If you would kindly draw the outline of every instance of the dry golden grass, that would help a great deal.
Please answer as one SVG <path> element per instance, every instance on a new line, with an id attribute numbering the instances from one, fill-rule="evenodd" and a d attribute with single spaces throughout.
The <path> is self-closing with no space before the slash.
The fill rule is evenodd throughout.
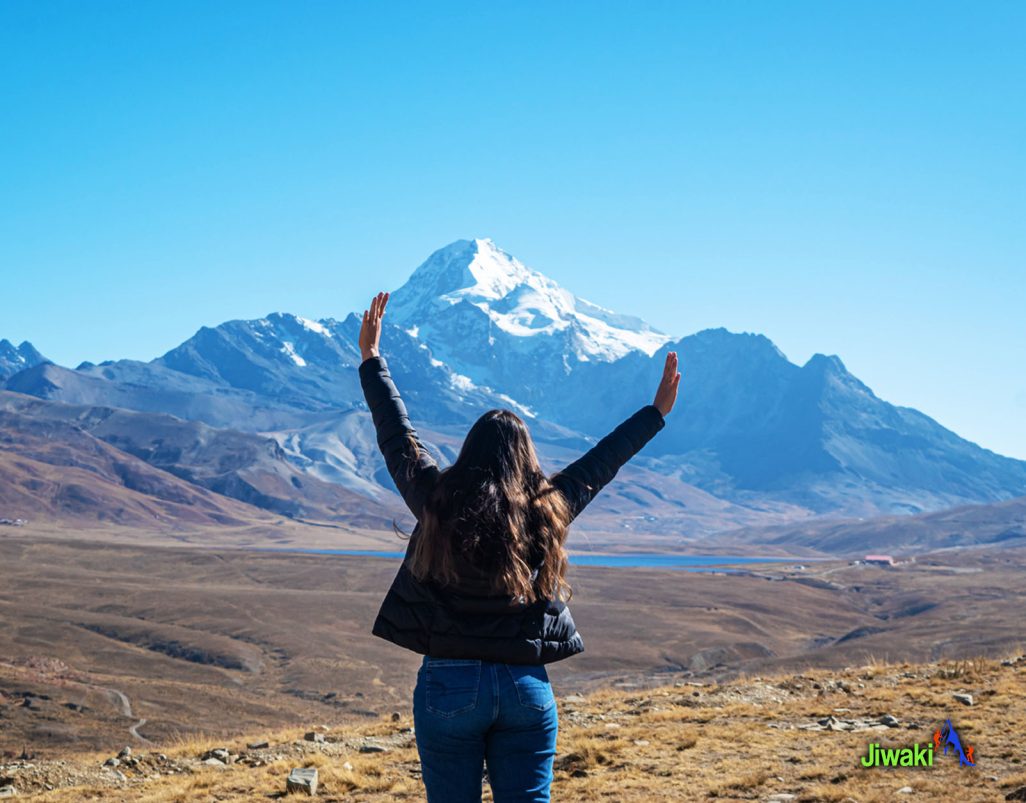
<path id="1" fill-rule="evenodd" d="M 561 702 L 561 724 L 553 794 L 554 801 L 610 801 L 765 800 L 778 793 L 793 793 L 798 801 L 920 801 L 957 796 L 961 803 L 1004 800 L 1006 794 L 1026 786 L 1021 739 L 1026 717 L 1026 659 L 1009 666 L 993 660 L 978 660 L 921 666 L 876 664 L 832 673 L 821 670 L 700 687 L 682 686 L 639 691 L 601 690 L 579 702 Z M 270 800 L 281 796 L 290 767 L 309 766 L 319 769 L 322 801 L 423 800 L 416 750 L 411 738 L 399 738 L 409 719 L 397 723 L 384 719 L 329 732 L 325 746 L 302 742 L 302 732 L 293 729 L 264 737 L 281 757 L 256 768 L 236 763 L 224 769 L 195 765 L 183 774 L 137 779 L 131 772 L 125 785 L 87 784 L 46 792 L 30 798 L 47 803 L 106 800 L 135 803 Z M 862 768 L 858 762 L 870 742 L 899 746 L 929 742 L 934 727 L 950 716 L 964 741 L 976 747 L 977 767 L 963 769 L 954 758 L 937 755 L 933 768 Z M 903 727 L 855 732 L 801 729 L 825 716 L 866 720 L 887 713 L 900 717 Z M 224 746 L 243 752 L 246 740 L 189 739 L 158 748 L 186 766 L 211 747 Z M 361 754 L 357 745 L 366 738 L 393 740 L 387 753 Z M 97 766 L 104 756 L 93 754 L 68 757 L 70 763 Z M 975 696 L 972 708 L 954 702 L 952 695 L 965 690 Z"/>

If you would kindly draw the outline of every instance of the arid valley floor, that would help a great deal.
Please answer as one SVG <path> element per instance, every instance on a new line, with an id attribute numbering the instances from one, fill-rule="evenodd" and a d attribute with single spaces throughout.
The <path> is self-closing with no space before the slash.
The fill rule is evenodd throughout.
<path id="1" fill-rule="evenodd" d="M 0 539 L 0 753 L 8 763 L 24 753 L 44 762 L 124 747 L 170 753 L 178 746 L 321 726 L 333 733 L 371 733 L 394 714 L 409 720 L 411 690 L 419 658 L 370 635 L 370 625 L 397 564 L 390 559 L 261 551 L 230 545 L 171 545 L 146 536 L 134 544 L 81 533 L 72 537 L 7 528 Z M 938 663 L 1017 655 L 1023 645 L 1022 610 L 1026 609 L 1026 554 L 1021 548 L 940 551 L 891 568 L 856 565 L 842 559 L 752 565 L 737 574 L 634 568 L 573 567 L 574 614 L 587 645 L 586 653 L 549 668 L 558 697 L 571 700 L 583 694 L 591 710 L 622 706 L 631 695 L 655 704 L 677 684 L 715 684 L 739 679 L 811 673 L 823 679 L 840 678 L 846 668 L 907 662 L 931 664 L 922 678 L 939 677 Z M 682 715 L 677 742 L 697 728 L 702 717 L 721 723 L 716 750 L 727 761 L 728 732 L 737 736 L 733 761 L 743 758 L 745 718 L 731 719 L 732 707 L 700 715 L 691 704 L 665 709 Z M 939 701 L 913 717 L 899 693 L 890 709 L 864 701 L 872 713 L 918 719 L 940 712 L 942 696 L 926 683 L 918 691 Z M 765 721 L 756 730 L 785 754 L 812 747 L 804 730 L 769 731 Z M 807 695 L 788 717 L 814 720 L 845 704 Z M 622 751 L 588 735 L 582 754 L 601 764 L 625 761 Z M 563 777 L 563 799 L 585 799 L 601 774 L 587 781 Z M 651 743 L 626 751 L 637 759 L 648 751 L 666 757 L 651 729 L 631 736 Z M 704 794 L 732 797 L 725 787 L 716 792 L 710 773 Z M 657 799 L 666 789 L 618 799 Z M 758 797 L 766 783 L 759 783 L 738 798 Z M 760 770 L 756 762 L 749 773 L 776 777 L 782 771 Z M 1018 731 L 1010 715 L 993 726 Z M 830 780 L 827 769 L 801 788 Z M 651 724 L 664 729 L 673 718 L 666 713 Z M 381 795 L 381 778 L 364 791 Z M 176 799 L 145 795 L 112 799 Z M 807 775 L 815 762 L 802 760 Z"/>
<path id="2" fill-rule="evenodd" d="M 893 665 L 874 663 L 842 671 L 817 669 L 750 677 L 722 683 L 685 681 L 643 690 L 605 690 L 586 695 L 560 695 L 560 724 L 552 799 L 559 801 L 686 801 L 697 800 L 854 803 L 959 799 L 968 803 L 1026 799 L 1021 727 L 1026 718 L 1026 655 L 1001 659 Z M 266 801 L 285 798 L 285 779 L 292 768 L 314 768 L 318 774 L 318 799 L 328 801 L 423 801 L 414 733 L 408 711 L 336 726 L 316 725 L 230 736 L 177 739 L 163 746 L 137 745 L 130 753 L 71 751 L 59 757 L 0 761 L 0 780 L 16 784 L 29 798 L 50 803 L 109 800 L 131 803 L 165 803 Z M 860 760 L 872 742 L 888 747 L 916 746 L 932 755 L 931 767 L 863 767 Z M 950 718 L 976 765 L 964 767 L 953 753 L 931 748 L 933 734 Z M 485 784 L 484 801 L 492 800 Z"/>

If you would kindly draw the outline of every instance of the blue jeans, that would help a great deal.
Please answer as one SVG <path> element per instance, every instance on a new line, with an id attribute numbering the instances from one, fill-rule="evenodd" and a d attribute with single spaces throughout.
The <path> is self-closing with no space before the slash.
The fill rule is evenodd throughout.
<path id="1" fill-rule="evenodd" d="M 515 665 L 476 660 L 425 657 L 418 673 L 413 706 L 416 739 L 428 803 L 481 803 L 483 766 L 487 761 L 488 775 L 495 803 L 549 803 L 558 724 L 554 695 L 544 666 Z"/>

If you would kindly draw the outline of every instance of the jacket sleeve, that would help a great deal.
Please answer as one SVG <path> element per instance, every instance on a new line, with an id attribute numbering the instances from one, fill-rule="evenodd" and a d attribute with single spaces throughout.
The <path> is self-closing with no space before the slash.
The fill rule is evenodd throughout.
<path id="1" fill-rule="evenodd" d="M 377 356 L 363 361 L 359 368 L 359 374 L 366 401 L 375 426 L 378 445 L 396 487 L 409 509 L 419 521 L 425 500 L 439 473 L 437 465 L 420 440 L 409 419 L 407 411 L 383 357 Z"/>
<path id="2" fill-rule="evenodd" d="M 576 517 L 615 476 L 620 468 L 645 446 L 665 424 L 662 414 L 654 405 L 646 405 L 619 425 L 580 458 L 552 476 L 551 481 L 556 488 L 563 493 L 570 506 L 572 517 Z"/>

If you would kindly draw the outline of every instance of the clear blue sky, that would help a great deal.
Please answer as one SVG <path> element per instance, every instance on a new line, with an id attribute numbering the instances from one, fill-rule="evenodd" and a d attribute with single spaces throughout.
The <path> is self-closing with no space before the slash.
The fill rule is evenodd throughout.
<path id="1" fill-rule="evenodd" d="M 57 362 L 155 357 L 207 324 L 283 310 L 311 317 L 344 316 L 380 287 L 395 289 L 431 250 L 459 237 L 485 236 L 579 294 L 681 336 L 713 325 L 767 334 L 797 363 L 818 351 L 837 355 L 884 399 L 916 407 L 989 449 L 1026 457 L 1026 2 L 365 3 L 347 2 L 61 2 L 6 0 L 0 12 L 0 337 L 29 340 Z"/>

